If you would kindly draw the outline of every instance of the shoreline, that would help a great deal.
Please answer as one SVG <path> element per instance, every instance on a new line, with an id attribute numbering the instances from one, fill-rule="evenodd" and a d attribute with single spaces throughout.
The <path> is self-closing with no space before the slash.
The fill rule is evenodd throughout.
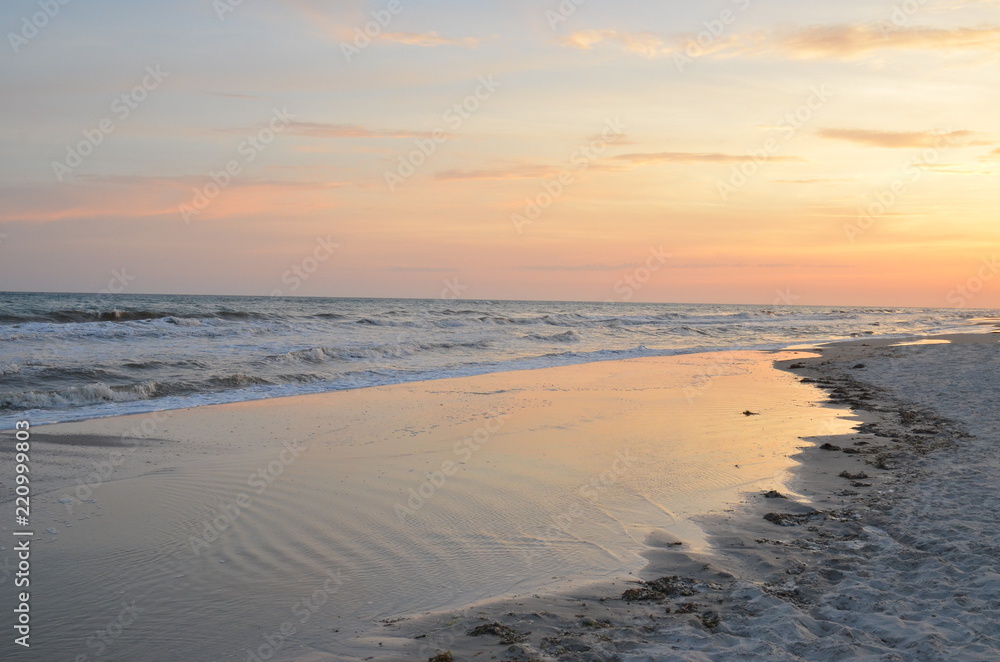
<path id="1" fill-rule="evenodd" d="M 699 660 L 766 659 L 796 661 L 859 659 L 874 660 L 993 659 L 1000 651 L 995 594 L 1000 567 L 990 546 L 975 560 L 986 581 L 968 581 L 978 590 L 963 592 L 935 551 L 968 550 L 947 536 L 919 538 L 910 529 L 926 510 L 904 516 L 910 503 L 925 498 L 924 484 L 938 480 L 939 465 L 963 464 L 960 457 L 975 438 L 965 423 L 940 416 L 932 406 L 911 402 L 906 393 L 873 384 L 872 362 L 915 362 L 914 352 L 931 352 L 945 345 L 986 353 L 996 362 L 996 335 L 985 333 L 898 339 L 860 340 L 824 345 L 816 358 L 777 361 L 774 366 L 826 391 L 829 403 L 850 407 L 858 428 L 847 434 L 806 435 L 790 485 L 797 493 L 749 493 L 733 511 L 694 518 L 714 544 L 709 554 L 691 553 L 667 538 L 650 536 L 647 564 L 638 578 L 624 578 L 557 595 L 535 595 L 482 605 L 457 613 L 428 615 L 392 629 L 404 639 L 427 637 L 431 645 L 402 644 L 400 655 L 375 659 L 470 660 L 486 652 L 512 660 Z M 965 510 L 964 496 L 951 491 L 952 500 L 930 498 L 943 511 Z M 895 580 L 909 572 L 916 575 L 914 584 L 885 582 L 881 575 L 891 574 Z M 927 582 L 934 588 L 924 600 L 911 604 Z M 495 634 L 472 637 L 478 628 Z"/>
<path id="2" fill-rule="evenodd" d="M 183 410 L 155 417 L 132 416 L 39 427 L 35 430 L 32 523 L 35 528 L 38 617 L 63 632 L 53 655 L 72 658 L 115 607 L 117 596 L 129 596 L 162 624 L 150 632 L 175 644 L 179 655 L 211 654 L 213 660 L 243 660 L 268 642 L 254 633 L 258 627 L 271 638 L 301 599 L 324 587 L 330 572 L 344 580 L 273 658 L 337 653 L 322 659 L 359 659 L 388 649 L 364 638 L 373 622 L 523 591 L 548 591 L 641 570 L 650 532 L 662 530 L 694 547 L 708 544 L 689 516 L 725 506 L 751 485 L 771 484 L 786 473 L 794 444 L 773 445 L 801 423 L 836 414 L 814 408 L 812 391 L 770 368 L 771 355 L 735 352 L 604 362 Z M 115 641 L 116 655 L 150 657 L 134 629 Z M 219 615 L 207 621 L 178 606 L 191 600 Z M 747 417 L 740 412 L 749 408 L 783 415 Z M 87 567 L 87 576 L 74 576 L 71 567 Z"/>
<path id="3" fill-rule="evenodd" d="M 818 353 L 800 348 L 788 353 L 743 353 L 720 370 L 718 353 L 588 364 L 182 410 L 159 421 L 138 416 L 39 427 L 39 447 L 48 446 L 54 481 L 39 500 L 40 510 L 75 528 L 37 538 L 40 573 L 46 553 L 70 563 L 109 554 L 108 540 L 137 550 L 96 571 L 118 579 L 117 595 L 133 595 L 153 613 L 182 598 L 162 583 L 198 581 L 208 605 L 247 601 L 239 582 L 254 581 L 271 599 L 240 617 L 264 630 L 232 633 L 239 643 L 220 653 L 212 632 L 191 635 L 198 652 L 214 647 L 213 660 L 244 660 L 278 640 L 268 661 L 427 660 L 451 650 L 454 659 L 564 660 L 733 659 L 750 654 L 799 661 L 782 642 L 828 649 L 826 660 L 864 653 L 889 661 L 898 645 L 872 640 L 867 625 L 814 617 L 837 588 L 852 580 L 859 596 L 874 590 L 860 578 L 859 558 L 886 544 L 883 520 L 921 474 L 915 468 L 927 452 L 967 438 L 961 426 L 899 401 L 884 388 L 864 384 L 875 369 L 854 369 L 859 361 L 879 363 L 935 350 L 933 345 L 899 347 L 896 338 L 829 344 Z M 400 564 L 412 568 L 394 581 L 426 585 L 431 603 L 362 608 L 380 571 L 390 578 Z M 62 493 L 83 462 L 118 453 L 128 458 L 88 495 Z M 737 456 L 757 459 L 724 472 L 722 456 L 690 464 L 710 437 L 743 441 Z M 234 521 L 186 557 L 193 528 L 243 503 Z M 303 498 L 325 484 L 359 508 L 341 515 Z M 454 522 L 508 511 L 517 515 L 473 545 L 488 529 L 457 532 Z M 707 466 L 716 472 L 703 493 L 668 484 L 678 471 L 696 482 Z M 283 602 L 310 618 L 294 635 L 281 636 Z M 74 629 L 99 624 L 114 602 L 104 598 L 87 624 L 54 613 L 52 619 Z M 996 342 L 987 334 L 957 334 L 955 347 Z M 666 447 L 642 446 L 658 438 L 672 441 L 673 463 L 656 465 Z M 82 445 L 45 444 L 42 434 L 71 433 Z M 429 485 L 428 508 L 409 509 L 406 492 L 419 495 Z M 297 531 L 333 516 L 331 531 L 318 536 Z M 242 483 L 247 466 L 259 467 L 259 494 Z M 409 518 L 401 537 L 371 539 L 373 531 L 397 529 Z M 65 575 L 50 578 L 87 593 L 87 584 Z M 669 497 L 634 499 L 636 492 L 668 488 Z M 42 589 L 42 597 L 76 599 L 54 585 Z M 294 432 L 293 450 L 278 451 L 282 431 Z M 153 549 L 165 567 L 140 571 Z M 567 556 L 592 549 L 575 560 L 584 574 L 568 572 Z M 589 484 L 597 499 L 567 498 Z M 457 475 L 449 473 L 466 454 L 474 461 Z M 331 484 L 328 472 L 346 461 L 344 475 Z M 844 407 L 871 410 L 846 422 Z M 125 442 L 130 430 L 142 433 L 144 443 Z M 294 443 L 313 450 L 299 463 Z M 566 472 L 567 478 L 547 485 L 551 471 Z M 443 597 L 462 611 L 431 605 Z M 128 656 L 129 648 L 124 634 L 116 654 Z M 531 568 L 535 585 L 519 588 Z M 628 460 L 640 438 L 638 465 Z M 722 412 L 727 422 L 721 427 L 710 424 Z M 823 404 L 817 386 L 834 395 Z M 790 498 L 763 498 L 772 489 Z M 322 593 L 324 606 L 305 599 Z M 690 436 L 692 448 L 673 447 Z M 414 461 L 428 478 L 418 482 Z M 416 543 L 416 555 L 398 556 Z M 52 514 L 71 508 L 72 518 Z"/>
<path id="4" fill-rule="evenodd" d="M 643 345 L 633 347 L 587 351 L 588 356 L 562 356 L 543 355 L 507 359 L 504 363 L 496 364 L 442 368 L 416 376 L 399 376 L 391 381 L 332 386 L 332 382 L 320 387 L 315 386 L 319 382 L 302 384 L 282 383 L 244 387 L 236 390 L 212 390 L 194 394 L 170 395 L 154 398 L 90 403 L 71 409 L 29 409 L 14 413 L 0 413 L 0 431 L 13 430 L 15 421 L 34 418 L 39 426 L 58 425 L 129 416 L 146 416 L 201 407 L 264 401 L 279 398 L 291 398 L 350 390 L 492 375 L 529 370 L 535 370 L 641 358 L 654 358 L 739 351 L 756 352 L 770 352 L 791 349 L 785 341 L 773 341 L 748 344 L 648 349 Z M 989 318 L 973 318 L 968 321 L 969 329 L 960 334 L 977 335 L 973 325 L 997 325 L 996 321 Z M 891 341 L 913 337 L 902 332 L 883 336 L 869 336 L 878 341 Z M 812 342 L 807 346 L 854 341 L 848 338 L 828 338 Z M 855 334 L 856 339 L 864 339 L 871 331 Z M 405 342 L 394 348 L 403 350 Z M 254 391 L 250 396 L 241 390 Z M 233 379 L 243 379 L 240 374 Z"/>
<path id="5" fill-rule="evenodd" d="M 269 386 L 265 391 L 250 397 L 236 397 L 237 391 L 217 391 L 194 395 L 170 396 L 149 400 L 136 400 L 88 405 L 79 409 L 36 409 L 0 416 L 0 432 L 14 429 L 15 420 L 30 419 L 32 413 L 44 419 L 37 426 L 77 424 L 96 420 L 115 419 L 127 416 L 149 416 L 204 407 L 260 402 L 279 399 L 317 396 L 344 391 L 397 386 L 455 379 L 485 377 L 515 372 L 530 371 L 648 358 L 652 359 L 733 352 L 750 352 L 769 353 L 785 349 L 785 343 L 766 343 L 750 346 L 743 345 L 649 350 L 644 348 L 601 350 L 592 353 L 612 352 L 615 356 L 595 358 L 570 357 L 563 362 L 550 362 L 552 357 L 536 356 L 513 359 L 506 363 L 480 371 L 480 367 L 449 368 L 437 373 L 381 383 L 362 384 L 335 388 L 285 384 Z M 112 409 L 125 409 L 125 412 L 103 413 Z M 53 413 L 67 417 L 48 420 Z M 166 408 L 155 409 L 153 406 L 167 404 Z M 90 411 L 86 414 L 75 413 L 82 410 Z"/>

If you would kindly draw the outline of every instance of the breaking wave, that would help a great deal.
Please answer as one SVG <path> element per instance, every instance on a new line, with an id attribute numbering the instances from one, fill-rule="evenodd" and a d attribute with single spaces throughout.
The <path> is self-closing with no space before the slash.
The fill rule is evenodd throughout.
<path id="1" fill-rule="evenodd" d="M 472 301 L 124 295 L 20 294 L 0 294 L 0 411 L 0 427 L 8 427 L 27 411 L 39 423 L 218 402 L 227 402 L 411 381 L 623 358 L 730 349 L 770 348 L 870 335 L 897 336 L 977 328 L 973 321 L 996 313 L 976 310 L 662 304 Z"/>

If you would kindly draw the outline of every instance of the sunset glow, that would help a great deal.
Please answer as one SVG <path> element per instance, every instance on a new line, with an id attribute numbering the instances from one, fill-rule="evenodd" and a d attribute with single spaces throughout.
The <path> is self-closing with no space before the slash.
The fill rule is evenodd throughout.
<path id="1" fill-rule="evenodd" d="M 929 0 L 897 3 L 724 0 L 684 3 L 564 1 L 536 2 L 277 1 L 187 0 L 169 3 L 15 1 L 0 8 L 6 42 L 0 76 L 4 98 L 0 272 L 4 290 L 102 291 L 116 272 L 127 274 L 126 292 L 381 297 L 988 307 L 1000 305 L 997 210 L 1000 1 Z"/>

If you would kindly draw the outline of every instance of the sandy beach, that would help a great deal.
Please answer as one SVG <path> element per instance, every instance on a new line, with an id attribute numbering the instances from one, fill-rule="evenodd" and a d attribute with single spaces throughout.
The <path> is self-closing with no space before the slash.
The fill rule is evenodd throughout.
<path id="1" fill-rule="evenodd" d="M 805 438 L 789 485 L 798 493 L 750 493 L 733 511 L 695 518 L 714 544 L 709 554 L 693 553 L 653 536 L 641 580 L 601 584 L 556 596 L 527 596 L 458 613 L 433 615 L 402 627 L 405 636 L 436 638 L 438 659 L 529 659 L 650 661 L 657 660 L 994 660 L 1000 655 L 998 541 L 992 521 L 996 510 L 996 399 L 1000 391 L 996 334 L 896 340 L 862 341 L 824 346 L 820 358 L 777 362 L 777 366 L 829 391 L 831 403 L 853 408 L 858 428 L 849 434 L 823 434 Z M 432 647 L 409 645 L 409 659 L 421 659 Z"/>
<path id="2" fill-rule="evenodd" d="M 33 430 L 33 614 L 37 644 L 18 659 L 267 660 L 664 660 L 993 659 L 998 645 L 996 544 L 990 523 L 992 491 L 996 335 L 958 335 L 914 344 L 872 340 L 776 353 L 730 352 L 616 361 L 416 383 L 45 426 Z"/>
<path id="3" fill-rule="evenodd" d="M 15 0 L 0 3 L 7 44 L 0 66 L 5 118 L 0 134 L 0 645 L 0 662 L 1000 662 L 1000 438 L 1000 226 L 997 215 L 1000 2 L 718 2 L 202 0 L 151 2 Z"/>
<path id="4" fill-rule="evenodd" d="M 733 352 L 586 364 L 183 410 L 40 427 L 34 431 L 34 612 L 40 624 L 37 649 L 64 657 L 112 654 L 132 659 L 245 660 L 272 650 L 273 659 L 300 659 L 306 652 L 358 660 L 404 646 L 384 638 L 380 620 L 451 609 L 504 595 L 557 590 L 602 579 L 632 576 L 646 566 L 649 536 L 667 537 L 708 553 L 710 543 L 691 517 L 726 508 L 744 492 L 774 487 L 791 468 L 800 430 L 838 424 L 836 410 L 815 406 L 816 390 L 772 369 L 770 354 Z M 92 636 L 117 620 L 123 601 L 144 611 L 109 642 Z M 276 634 L 290 622 L 294 635 Z"/>

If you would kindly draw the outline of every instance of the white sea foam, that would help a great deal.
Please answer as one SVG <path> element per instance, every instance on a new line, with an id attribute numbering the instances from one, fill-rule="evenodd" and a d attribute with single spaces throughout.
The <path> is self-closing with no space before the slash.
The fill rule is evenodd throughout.
<path id="1" fill-rule="evenodd" d="M 0 383 L 0 429 L 29 414 L 39 423 L 73 420 L 119 413 L 298 394 L 427 379 L 624 358 L 731 349 L 769 348 L 864 335 L 900 336 L 966 328 L 981 311 L 913 309 L 738 306 L 669 304 L 330 299 L 288 299 L 261 297 L 22 295 L 0 295 L 0 338 L 4 352 Z"/>

